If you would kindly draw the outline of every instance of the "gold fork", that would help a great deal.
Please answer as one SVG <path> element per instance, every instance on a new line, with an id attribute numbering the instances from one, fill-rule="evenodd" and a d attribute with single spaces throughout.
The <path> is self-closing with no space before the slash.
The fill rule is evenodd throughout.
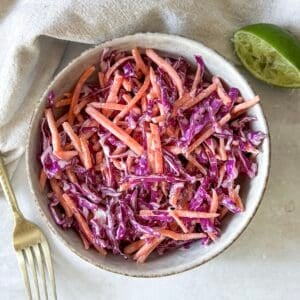
<path id="1" fill-rule="evenodd" d="M 33 299 L 33 294 L 35 294 L 37 299 L 47 299 L 51 294 L 49 290 L 47 292 L 47 280 L 45 270 L 47 270 L 48 277 L 52 287 L 52 298 L 57 299 L 56 293 L 55 280 L 48 243 L 44 235 L 38 226 L 25 219 L 19 208 L 14 194 L 7 175 L 3 160 L 0 155 L 0 182 L 5 196 L 9 202 L 12 209 L 15 221 L 15 225 L 13 235 L 13 243 L 19 265 L 23 278 L 28 298 L 29 299 Z M 39 282 L 43 286 L 44 298 L 42 296 L 39 286 Z M 29 278 L 32 278 L 31 285 Z M 35 289 L 35 293 L 31 292 Z"/>

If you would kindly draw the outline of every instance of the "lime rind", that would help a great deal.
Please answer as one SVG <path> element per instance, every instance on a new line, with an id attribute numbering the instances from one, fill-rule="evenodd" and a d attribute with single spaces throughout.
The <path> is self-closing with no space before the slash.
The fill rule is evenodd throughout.
<path id="1" fill-rule="evenodd" d="M 273 85 L 285 87 L 300 87 L 300 70 L 271 45 L 261 38 L 248 32 L 238 31 L 234 36 L 234 44 L 236 53 L 246 68 L 256 77 L 264 81 Z"/>

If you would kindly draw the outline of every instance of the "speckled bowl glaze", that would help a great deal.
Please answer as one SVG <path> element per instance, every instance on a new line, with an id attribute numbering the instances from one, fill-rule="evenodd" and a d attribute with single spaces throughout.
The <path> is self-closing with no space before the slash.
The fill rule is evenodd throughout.
<path id="1" fill-rule="evenodd" d="M 172 56 L 182 56 L 194 64 L 194 54 L 201 54 L 210 73 L 218 75 L 230 86 L 238 87 L 244 99 L 250 99 L 254 97 L 253 91 L 243 76 L 227 61 L 213 50 L 198 42 L 177 36 L 155 33 L 142 33 L 111 40 L 84 52 L 57 75 L 48 87 L 38 104 L 33 116 L 29 132 L 26 150 L 26 157 L 27 173 L 31 189 L 36 199 L 35 203 L 53 233 L 72 251 L 83 259 L 96 266 L 109 271 L 125 275 L 139 277 L 156 277 L 176 274 L 197 267 L 215 257 L 231 245 L 245 229 L 253 217 L 261 201 L 266 186 L 269 169 L 270 150 L 269 145 L 269 134 L 261 146 L 261 153 L 257 156 L 258 166 L 258 173 L 256 177 L 250 180 L 246 179 L 242 183 L 241 193 L 246 209 L 244 213 L 239 214 L 225 218 L 221 236 L 215 243 L 205 247 L 196 242 L 187 250 L 179 250 L 168 253 L 163 256 L 153 256 L 144 264 L 137 264 L 131 260 L 125 260 L 120 256 L 109 255 L 104 257 L 93 250 L 86 251 L 83 247 L 80 239 L 75 232 L 61 230 L 53 221 L 48 210 L 46 192 L 41 192 L 39 188 L 39 181 L 40 165 L 36 158 L 40 143 L 40 121 L 45 107 L 47 95 L 52 89 L 58 98 L 72 88 L 82 72 L 87 66 L 98 62 L 100 50 L 107 47 L 118 49 L 129 50 L 136 46 L 143 48 L 153 48 L 163 53 L 167 53 Z M 260 130 L 268 134 L 268 127 L 260 105 L 257 105 L 250 110 L 251 114 L 256 116 L 257 120 L 253 125 L 254 130 Z"/>

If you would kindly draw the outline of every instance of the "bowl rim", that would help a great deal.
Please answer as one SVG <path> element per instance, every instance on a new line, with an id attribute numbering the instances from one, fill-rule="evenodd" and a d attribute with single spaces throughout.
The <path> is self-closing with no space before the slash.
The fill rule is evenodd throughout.
<path id="1" fill-rule="evenodd" d="M 195 43 L 199 46 L 217 56 L 229 65 L 232 69 L 234 71 L 240 75 L 242 81 L 253 91 L 253 89 L 246 79 L 235 66 L 216 50 L 207 46 L 201 42 L 178 35 L 153 32 L 147 32 L 145 33 L 137 33 L 107 40 L 106 40 L 85 50 L 78 56 L 73 59 L 61 70 L 55 75 L 36 104 L 31 117 L 26 139 L 25 155 L 26 171 L 31 192 L 34 197 L 34 201 L 40 214 L 54 236 L 58 238 L 66 247 L 83 260 L 100 269 L 111 272 L 116 274 L 139 278 L 153 278 L 164 277 L 174 275 L 194 269 L 204 264 L 223 253 L 236 241 L 247 228 L 256 214 L 265 193 L 270 175 L 271 147 L 271 140 L 269 126 L 262 106 L 258 103 L 264 120 L 267 131 L 267 157 L 266 173 L 261 191 L 252 214 L 241 229 L 235 233 L 235 237 L 222 247 L 219 251 L 200 262 L 196 262 L 190 266 L 184 266 L 176 271 L 167 271 L 156 274 L 152 273 L 146 274 L 137 273 L 137 274 L 128 273 L 114 269 L 100 263 L 96 263 L 89 258 L 82 255 L 66 240 L 61 236 L 55 227 L 51 224 L 41 208 L 39 204 L 38 197 L 33 185 L 30 173 L 30 160 L 29 153 L 31 133 L 33 128 L 33 124 L 39 111 L 40 105 L 42 104 L 48 93 L 50 88 L 63 72 L 83 56 L 87 55 L 92 52 L 97 48 L 103 47 L 104 44 L 112 42 L 123 42 L 127 39 L 140 37 L 151 36 L 158 38 L 172 38 L 187 42 Z"/>

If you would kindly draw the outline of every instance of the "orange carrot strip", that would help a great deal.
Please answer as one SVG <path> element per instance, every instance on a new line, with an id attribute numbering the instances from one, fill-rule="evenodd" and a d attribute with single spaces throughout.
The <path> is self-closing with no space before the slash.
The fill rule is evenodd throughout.
<path id="1" fill-rule="evenodd" d="M 115 167 L 119 170 L 124 170 L 124 168 L 120 160 L 114 159 L 112 159 L 112 162 Z"/>
<path id="2" fill-rule="evenodd" d="M 177 214 L 172 211 L 170 211 L 169 214 L 172 218 L 173 216 L 173 218 L 179 227 L 181 228 L 184 233 L 188 233 L 188 229 L 187 228 L 183 222 L 177 215 Z"/>
<path id="3" fill-rule="evenodd" d="M 226 215 L 229 211 L 226 207 L 223 207 L 221 210 L 219 219 L 222 220 Z"/>
<path id="4" fill-rule="evenodd" d="M 121 65 L 128 60 L 133 59 L 133 56 L 129 56 L 125 57 L 117 61 L 114 65 L 109 68 L 105 75 L 105 82 L 108 83 L 109 79 L 115 70 Z"/>
<path id="5" fill-rule="evenodd" d="M 89 104 L 91 106 L 95 108 L 105 109 L 110 110 L 116 110 L 120 111 L 124 109 L 126 106 L 126 105 L 115 103 L 110 103 L 106 102 L 106 103 L 93 102 Z"/>
<path id="6" fill-rule="evenodd" d="M 210 126 L 199 136 L 193 144 L 188 147 L 187 152 L 188 153 L 192 152 L 194 150 L 203 142 L 208 138 L 214 133 L 214 130 L 212 126 Z M 221 127 L 229 121 L 231 117 L 232 116 L 228 113 L 218 121 L 218 125 Z"/>
<path id="7" fill-rule="evenodd" d="M 206 234 L 204 233 L 185 233 L 183 234 L 175 232 L 170 230 L 164 229 L 158 229 L 159 233 L 164 236 L 170 238 L 174 240 L 183 240 L 183 241 L 187 240 L 196 239 L 200 239 L 206 237 Z"/>
<path id="8" fill-rule="evenodd" d="M 145 64 L 140 54 L 139 50 L 135 47 L 136 48 L 132 49 L 132 54 L 136 63 L 137 68 L 140 69 L 146 76 L 148 73 L 148 68 Z"/>
<path id="9" fill-rule="evenodd" d="M 78 231 L 80 237 L 82 241 L 84 247 L 87 251 L 90 247 L 90 243 L 89 242 L 85 237 L 81 231 Z"/>
<path id="10" fill-rule="evenodd" d="M 73 213 L 71 209 L 67 204 L 65 200 L 62 195 L 63 194 L 61 188 L 60 188 L 58 183 L 56 179 L 54 178 L 52 178 L 49 180 L 51 188 L 54 193 L 58 199 L 60 203 L 64 210 L 67 217 L 72 217 L 73 215 Z"/>
<path id="11" fill-rule="evenodd" d="M 150 123 L 150 127 L 152 134 L 154 145 L 154 154 L 155 170 L 157 174 L 162 174 L 163 172 L 163 160 L 161 142 L 160 135 L 158 126 L 152 123 Z"/>
<path id="12" fill-rule="evenodd" d="M 164 122 L 166 120 L 166 116 L 164 115 L 158 115 L 160 116 L 152 117 L 152 119 L 151 119 L 153 123 L 157 123 Z"/>
<path id="13" fill-rule="evenodd" d="M 142 155 L 144 151 L 143 147 L 123 130 L 99 112 L 93 108 L 91 107 L 87 107 L 86 110 L 87 114 L 89 115 L 105 128 L 118 138 L 124 143 L 133 151 L 138 155 Z"/>
<path id="14" fill-rule="evenodd" d="M 154 154 L 152 143 L 153 139 L 152 134 L 148 132 L 146 132 L 147 150 L 147 157 L 149 169 L 152 171 L 150 172 L 154 172 L 155 169 Z"/>
<path id="15" fill-rule="evenodd" d="M 74 150 L 74 145 L 72 143 L 68 143 L 64 145 L 64 150 Z"/>
<path id="16" fill-rule="evenodd" d="M 114 123 L 120 120 L 128 114 L 129 112 L 144 95 L 150 84 L 150 80 L 149 75 L 147 75 L 144 82 L 142 86 L 133 98 L 121 112 L 115 117 L 114 122 Z"/>
<path id="17" fill-rule="evenodd" d="M 219 216 L 219 214 L 215 213 L 210 213 L 194 211 L 182 210 L 174 210 L 175 213 L 176 211 L 177 216 L 181 217 L 192 218 L 211 218 Z"/>
<path id="18" fill-rule="evenodd" d="M 118 73 L 117 72 L 114 78 L 113 82 L 111 86 L 109 94 L 107 97 L 106 102 L 109 103 L 117 103 L 118 101 L 118 96 L 117 98 L 120 89 L 122 85 L 123 77 L 123 76 Z"/>
<path id="19" fill-rule="evenodd" d="M 212 213 L 216 213 L 218 208 L 219 204 L 218 196 L 215 190 L 216 189 L 212 189 L 212 194 L 210 208 L 209 212 Z M 213 217 L 212 220 L 213 222 Z"/>
<path id="20" fill-rule="evenodd" d="M 53 114 L 51 109 L 46 109 L 45 112 L 45 116 L 51 133 L 51 137 L 52 141 L 53 151 L 57 152 L 62 150 L 61 142 L 60 137 L 58 132 Z"/>
<path id="21" fill-rule="evenodd" d="M 232 108 L 231 113 L 233 118 L 234 118 L 245 112 L 247 110 L 258 103 L 260 100 L 259 96 L 255 96 L 252 100 L 249 100 L 237 105 Z"/>
<path id="22" fill-rule="evenodd" d="M 146 97 L 142 97 L 141 102 L 142 113 L 143 111 L 144 113 L 147 109 L 147 101 Z"/>
<path id="23" fill-rule="evenodd" d="M 127 79 L 125 79 L 127 78 L 123 79 L 122 85 L 123 87 L 127 92 L 131 92 L 132 90 L 132 86 L 131 82 Z"/>
<path id="24" fill-rule="evenodd" d="M 78 182 L 77 178 L 75 174 L 72 170 L 71 168 L 67 168 L 66 171 L 66 173 L 69 179 L 72 183 L 76 183 Z"/>
<path id="25" fill-rule="evenodd" d="M 146 240 L 141 240 L 143 239 L 136 241 L 128 245 L 124 248 L 124 253 L 128 255 L 132 254 L 140 249 L 146 242 Z"/>
<path id="26" fill-rule="evenodd" d="M 150 69 L 150 79 L 152 87 L 157 98 L 160 98 L 161 94 L 160 92 L 160 88 L 157 83 L 156 77 L 153 69 L 152 68 L 151 66 Z"/>
<path id="27" fill-rule="evenodd" d="M 67 113 L 61 116 L 61 117 L 56 120 L 56 126 L 57 128 L 61 126 L 66 120 L 67 122 L 68 115 Z"/>
<path id="28" fill-rule="evenodd" d="M 220 138 L 219 141 L 219 152 L 220 158 L 222 161 L 226 161 L 227 159 L 227 154 L 225 148 L 224 138 Z"/>
<path id="29" fill-rule="evenodd" d="M 72 211 L 80 229 L 86 238 L 90 243 L 94 245 L 94 246 L 102 255 L 106 255 L 106 251 L 97 245 L 95 243 L 93 235 L 91 230 L 89 227 L 87 222 L 81 214 L 77 208 L 72 198 L 65 193 L 62 196 L 64 199 L 66 203 Z"/>
<path id="30" fill-rule="evenodd" d="M 130 171 L 133 163 L 135 159 L 133 156 L 128 156 L 126 160 L 126 162 L 127 170 Z"/>
<path id="31" fill-rule="evenodd" d="M 74 131 L 72 127 L 68 122 L 64 122 L 62 125 L 64 130 L 69 137 L 76 150 L 79 152 L 81 152 L 81 145 L 80 140 L 78 136 Z"/>
<path id="32" fill-rule="evenodd" d="M 90 101 L 89 99 L 85 99 L 83 100 L 77 104 L 75 105 L 74 110 L 74 114 L 77 115 L 78 115 L 81 111 Z"/>
<path id="33" fill-rule="evenodd" d="M 207 173 L 206 169 L 199 163 L 193 155 L 189 154 L 190 155 L 185 155 L 186 159 L 193 165 L 197 168 L 198 168 L 200 172 L 204 175 L 208 174 Z"/>
<path id="34" fill-rule="evenodd" d="M 46 174 L 43 169 L 42 169 L 40 173 L 39 182 L 40 183 L 41 191 L 43 191 L 45 187 L 47 180 L 48 179 Z"/>
<path id="35" fill-rule="evenodd" d="M 178 74 L 174 69 L 168 62 L 157 54 L 154 50 L 150 49 L 146 49 L 146 55 L 161 68 L 169 75 L 174 84 L 177 88 L 179 96 L 179 98 L 182 97 L 184 91 L 183 86 L 182 80 L 180 78 Z"/>
<path id="36" fill-rule="evenodd" d="M 63 160 L 67 160 L 66 161 L 70 160 L 77 155 L 78 155 L 78 151 L 77 151 L 71 150 L 73 151 L 53 151 L 53 154 L 59 158 Z"/>
<path id="37" fill-rule="evenodd" d="M 231 103 L 231 99 L 230 98 L 223 87 L 223 86 L 220 79 L 218 77 L 214 76 L 213 75 L 212 82 L 215 83 L 217 86 L 217 93 L 220 98 L 224 104 L 225 105 L 227 105 Z"/>
<path id="38" fill-rule="evenodd" d="M 69 121 L 70 125 L 73 125 L 74 121 L 74 109 L 79 99 L 80 93 L 82 88 L 84 84 L 87 80 L 92 74 L 95 70 L 95 68 L 94 66 L 90 66 L 83 72 L 78 81 L 76 85 L 73 93 L 69 111 L 68 116 L 68 123 Z"/>
<path id="39" fill-rule="evenodd" d="M 96 164 L 100 164 L 103 160 L 103 156 L 104 156 L 102 151 L 98 151 L 95 156 Z"/>
<path id="40" fill-rule="evenodd" d="M 238 207 L 240 208 L 241 212 L 245 211 L 244 210 L 244 205 L 239 195 L 240 186 L 238 184 L 233 191 L 234 198 Z"/>
<path id="41" fill-rule="evenodd" d="M 86 138 L 82 137 L 80 137 L 81 148 L 82 152 L 82 156 L 84 165 L 87 170 L 93 167 L 92 163 L 91 154 L 89 148 L 88 142 Z"/>
<path id="42" fill-rule="evenodd" d="M 219 172 L 219 176 L 218 183 L 217 187 L 220 187 L 223 181 L 225 174 L 226 170 L 226 166 L 227 165 L 223 164 L 220 169 Z"/>
<path id="43" fill-rule="evenodd" d="M 125 94 L 124 93 L 123 98 L 127 103 L 130 103 L 132 99 L 132 98 L 129 94 Z"/>
<path id="44" fill-rule="evenodd" d="M 151 242 L 147 243 L 144 244 L 134 256 L 133 259 L 134 259 L 139 263 L 144 263 L 145 261 L 148 257 L 155 249 L 165 238 L 164 237 L 160 237 L 158 238 L 153 238 Z"/>
<path id="45" fill-rule="evenodd" d="M 201 101 L 209 96 L 210 94 L 216 90 L 217 86 L 215 83 L 213 83 L 204 90 L 199 93 L 195 98 L 191 98 L 187 99 L 187 101 L 183 103 L 181 108 L 183 111 L 188 109 L 199 103 Z"/>
<path id="46" fill-rule="evenodd" d="M 200 76 L 201 74 L 201 68 L 199 64 L 197 64 L 196 74 L 195 75 L 192 86 L 190 94 L 193 98 L 194 97 L 196 93 L 197 87 L 199 84 L 201 80 Z"/>
<path id="47" fill-rule="evenodd" d="M 67 98 L 65 99 L 61 99 L 55 102 L 55 107 L 57 108 L 66 106 L 70 105 L 71 101 L 71 98 Z"/>
<path id="48" fill-rule="evenodd" d="M 166 149 L 172 153 L 172 154 L 177 155 L 182 153 L 181 148 L 177 147 L 179 146 L 173 145 L 171 146 L 166 146 L 165 149 Z"/>
<path id="49" fill-rule="evenodd" d="M 105 87 L 105 83 L 104 80 L 105 82 L 104 73 L 102 72 L 98 72 L 98 79 L 100 88 L 104 88 Z"/>
<path id="50" fill-rule="evenodd" d="M 181 193 L 182 189 L 183 188 L 179 187 L 175 189 L 175 191 L 170 192 L 169 197 L 169 204 L 173 207 L 177 207 L 177 203 Z"/>
<path id="51" fill-rule="evenodd" d="M 219 216 L 219 214 L 217 213 L 211 213 L 194 211 L 186 210 L 182 210 L 176 209 L 172 211 L 175 212 L 178 217 L 195 218 L 210 218 Z M 140 216 L 154 216 L 156 215 L 155 212 L 169 212 L 165 210 L 155 210 L 140 210 L 139 213 Z"/>

